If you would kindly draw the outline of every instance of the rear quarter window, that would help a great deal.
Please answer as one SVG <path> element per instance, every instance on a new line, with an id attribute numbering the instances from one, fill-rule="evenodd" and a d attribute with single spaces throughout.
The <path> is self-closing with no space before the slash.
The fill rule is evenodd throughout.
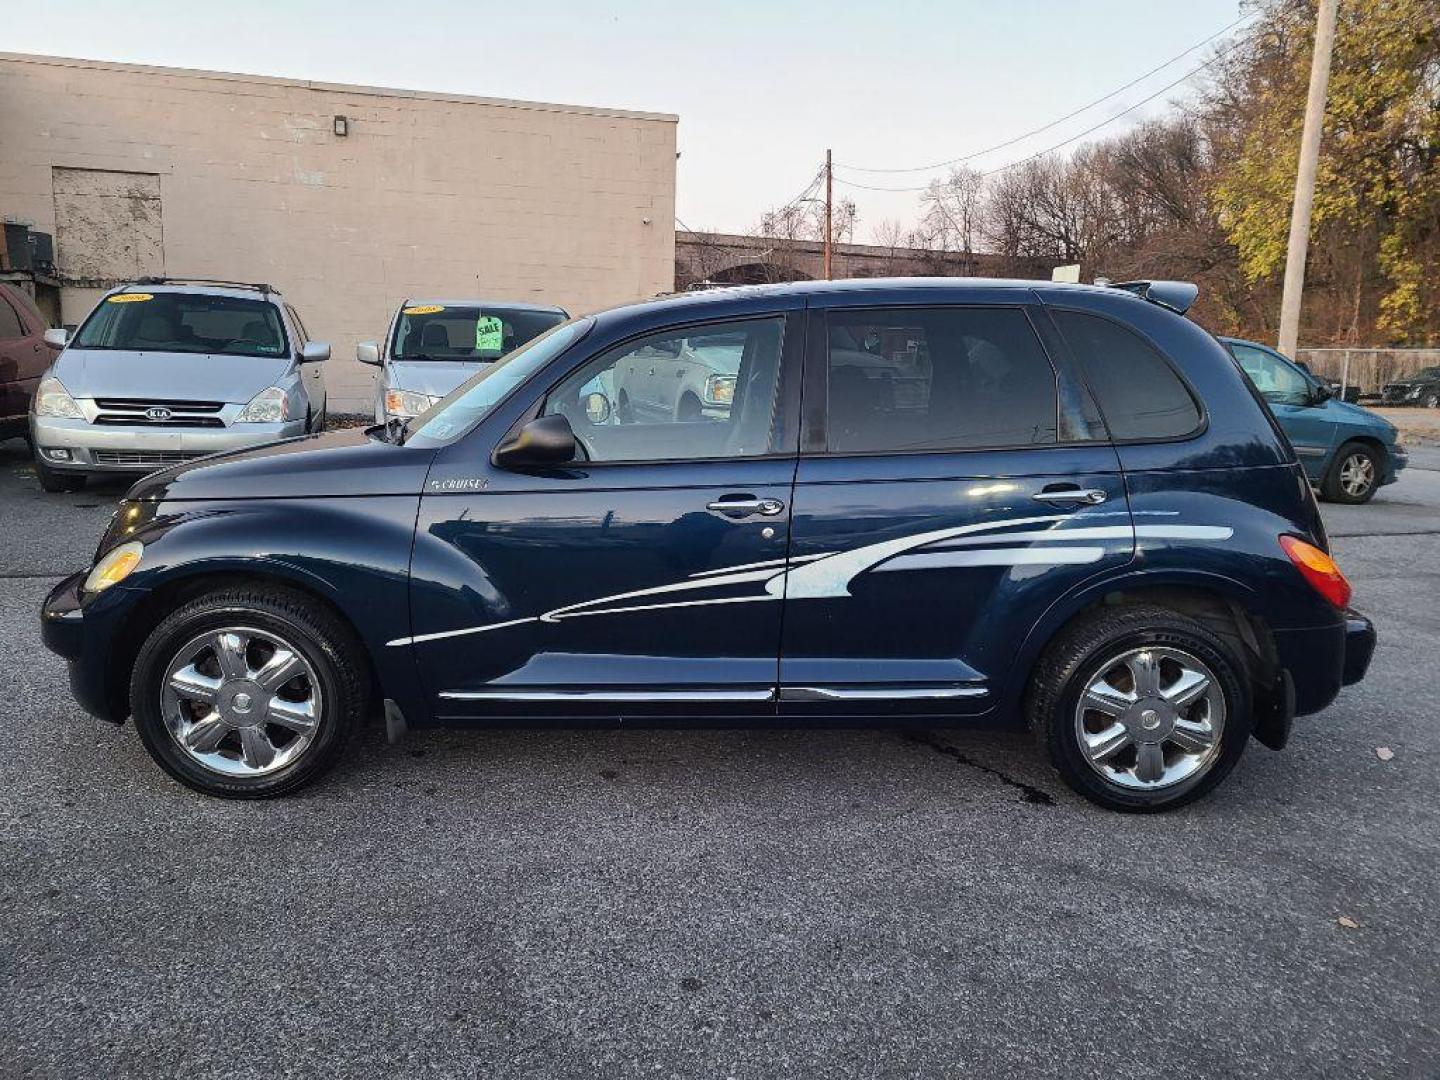
<path id="1" fill-rule="evenodd" d="M 1169 362 L 1140 335 L 1107 318 L 1071 311 L 1054 311 L 1054 319 L 1085 372 L 1113 439 L 1121 441 L 1182 438 L 1197 432 L 1202 420 L 1199 406 Z"/>

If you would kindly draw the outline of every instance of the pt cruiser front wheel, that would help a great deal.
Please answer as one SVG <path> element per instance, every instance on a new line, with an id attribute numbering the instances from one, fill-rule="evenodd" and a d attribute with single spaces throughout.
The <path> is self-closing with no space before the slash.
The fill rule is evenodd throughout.
<path id="1" fill-rule="evenodd" d="M 1104 609 L 1075 623 L 1049 648 L 1037 668 L 1029 697 L 1029 719 L 1052 762 L 1070 786 L 1096 803 L 1121 811 L 1150 811 L 1174 808 L 1203 796 L 1222 780 L 1242 755 L 1253 725 L 1248 680 L 1236 646 L 1200 623 L 1165 607 L 1135 606 Z"/>
<path id="2" fill-rule="evenodd" d="M 149 635 L 137 658 L 131 682 L 131 706 L 137 729 L 150 755 L 173 777 L 206 794 L 230 798 L 258 798 L 283 794 L 313 780 L 333 765 L 364 712 L 368 681 L 356 661 L 360 647 L 346 625 L 311 600 L 284 589 L 260 587 L 220 591 L 197 598 L 168 617 Z"/>

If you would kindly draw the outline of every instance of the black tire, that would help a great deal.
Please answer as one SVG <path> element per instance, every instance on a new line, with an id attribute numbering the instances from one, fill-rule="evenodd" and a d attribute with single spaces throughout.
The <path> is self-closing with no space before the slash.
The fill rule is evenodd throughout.
<path id="1" fill-rule="evenodd" d="M 1423 402 L 1424 407 L 1431 408 L 1435 408 L 1440 407 L 1440 392 L 1431 391 L 1424 399 Z"/>
<path id="2" fill-rule="evenodd" d="M 38 482 L 43 491 L 50 493 L 72 493 L 80 491 L 85 487 L 86 479 L 85 474 L 66 472 L 52 469 L 37 457 L 33 462 Z"/>
<path id="3" fill-rule="evenodd" d="M 1244 753 L 1254 722 L 1250 684 L 1239 642 L 1171 609 L 1148 604 L 1103 608 L 1077 619 L 1051 643 L 1034 669 L 1026 700 L 1026 714 L 1042 749 L 1068 786 L 1094 803 L 1120 812 L 1154 812 L 1174 809 L 1203 797 L 1224 779 Z M 1206 768 L 1185 780 L 1151 790 L 1128 789 L 1104 777 L 1084 756 L 1077 731 L 1076 710 L 1087 680 L 1115 654 L 1135 648 L 1165 648 L 1185 651 L 1203 662 L 1215 676 L 1227 710 L 1216 749 Z"/>
<path id="4" fill-rule="evenodd" d="M 195 599 L 171 614 L 150 633 L 138 655 L 131 675 L 130 702 L 135 725 L 148 752 L 167 773 L 193 789 L 212 796 L 237 799 L 267 798 L 290 793 L 320 777 L 337 762 L 350 735 L 359 727 L 369 703 L 370 680 L 362 646 L 346 623 L 324 606 L 304 595 L 282 587 L 258 586 L 219 590 Z M 319 680 L 322 702 L 313 740 L 295 760 L 264 776 L 229 776 L 202 766 L 178 745 L 162 715 L 162 684 L 168 667 L 180 648 L 199 635 L 240 625 L 277 636 L 301 654 Z"/>
<path id="5" fill-rule="evenodd" d="M 1374 448 L 1364 443 L 1352 442 L 1343 445 L 1336 454 L 1321 486 L 1322 497 L 1328 501 L 1344 504 L 1355 505 L 1367 503 L 1373 498 L 1380 485 L 1383 463 Z M 1348 491 L 1341 475 L 1352 461 L 1368 462 L 1370 480 L 1368 486 L 1354 492 Z"/>

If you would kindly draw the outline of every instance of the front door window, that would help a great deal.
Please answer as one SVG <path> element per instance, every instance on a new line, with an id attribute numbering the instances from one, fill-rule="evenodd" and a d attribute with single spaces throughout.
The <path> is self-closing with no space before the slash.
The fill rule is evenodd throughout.
<path id="1" fill-rule="evenodd" d="M 684 460 L 755 457 L 770 452 L 784 319 L 768 318 L 714 324 L 652 334 L 610 349 L 567 378 L 548 397 L 544 412 L 565 414 L 589 460 L 597 462 Z"/>

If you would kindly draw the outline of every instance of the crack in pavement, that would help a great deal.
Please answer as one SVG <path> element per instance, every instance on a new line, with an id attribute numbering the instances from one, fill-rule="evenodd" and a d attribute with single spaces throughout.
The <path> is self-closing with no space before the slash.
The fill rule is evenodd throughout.
<path id="1" fill-rule="evenodd" d="M 939 741 L 923 731 L 906 731 L 901 734 L 906 740 L 953 759 L 961 764 L 987 774 L 1020 791 L 1023 801 L 1037 805 L 1054 806 L 1056 802 L 1053 796 L 1041 789 L 1009 776 L 968 756 L 956 748 Z"/>

